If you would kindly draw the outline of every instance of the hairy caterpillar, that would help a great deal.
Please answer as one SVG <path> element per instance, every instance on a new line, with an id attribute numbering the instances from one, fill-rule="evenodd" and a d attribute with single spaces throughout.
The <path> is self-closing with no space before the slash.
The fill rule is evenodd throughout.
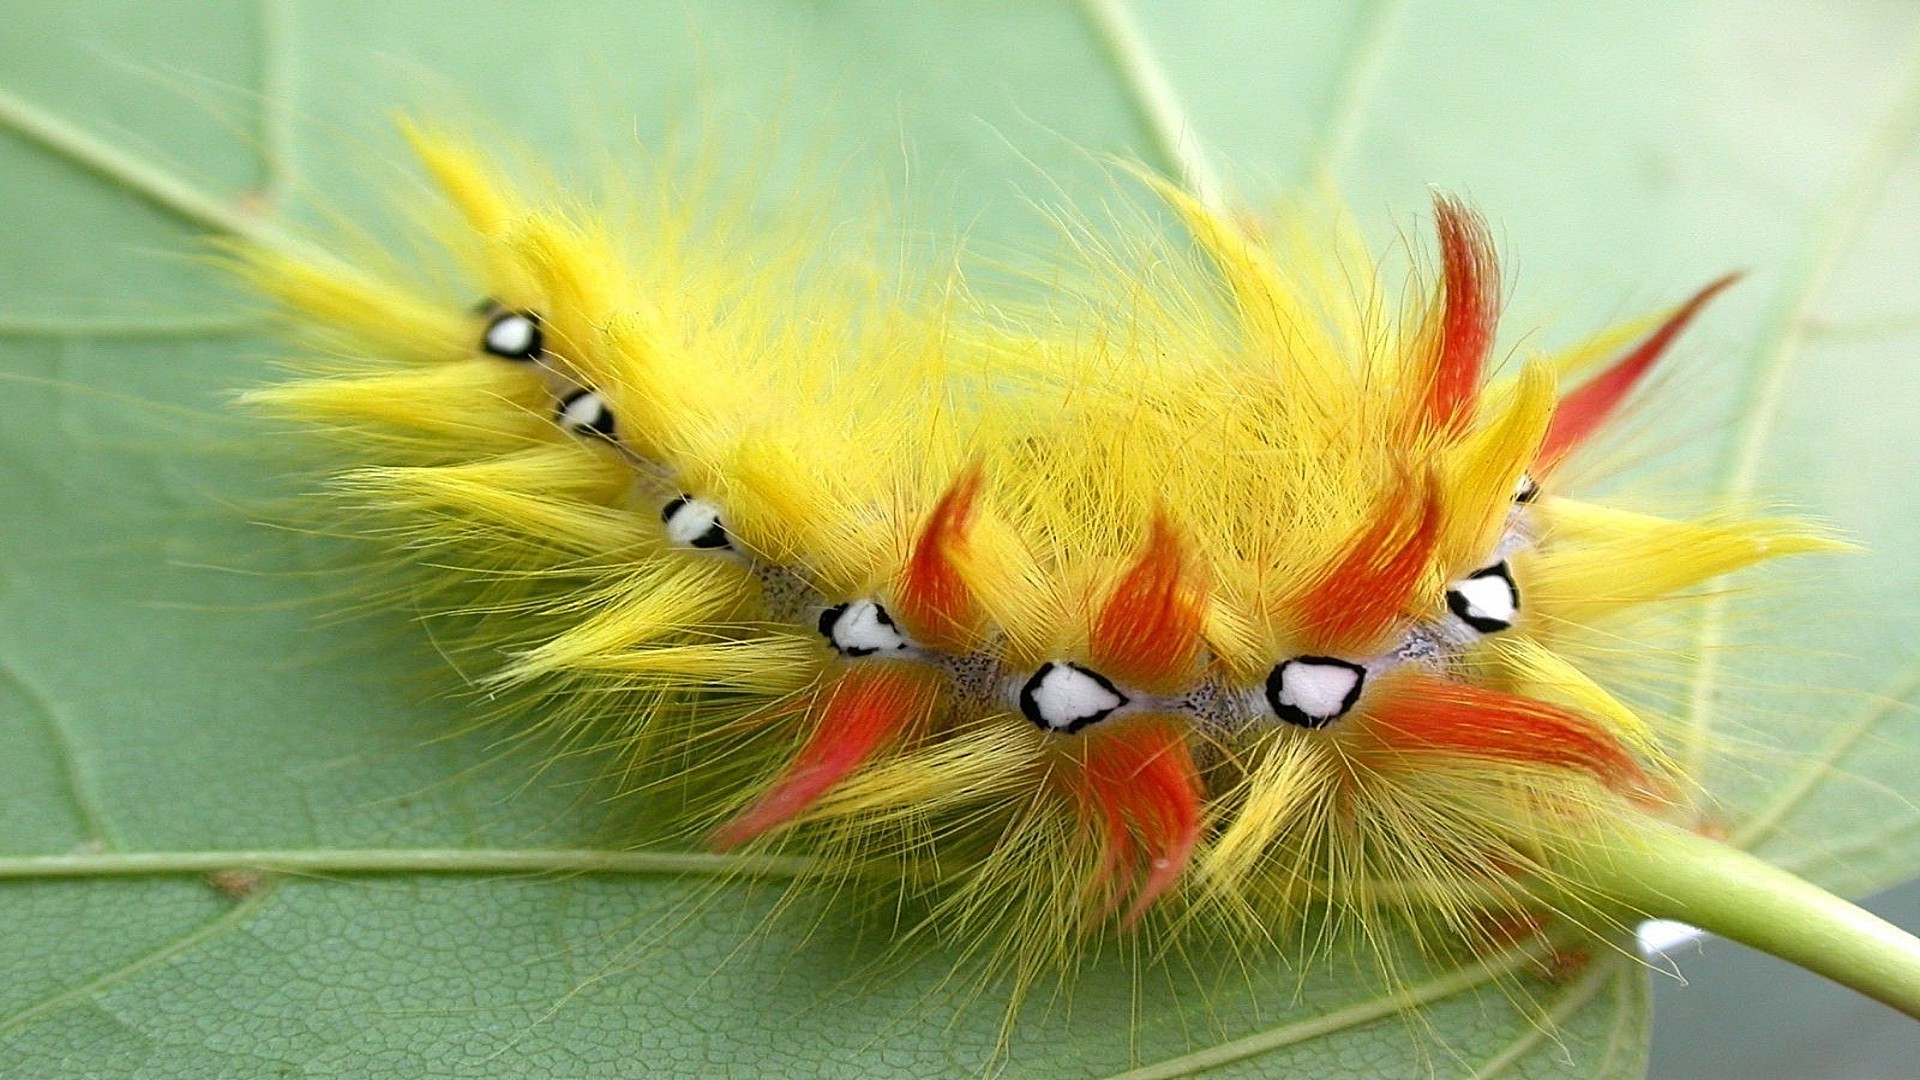
<path id="1" fill-rule="evenodd" d="M 1849 802 L 1825 783 L 1793 812 L 1765 813 L 1798 777 L 1837 763 L 1839 776 L 1878 778 L 1897 791 L 1903 768 L 1895 714 L 1844 760 L 1827 754 L 1857 709 L 1806 708 L 1808 685 L 1903 695 L 1896 670 L 1911 561 L 1898 559 L 1912 497 L 1870 465 L 1899 444 L 1897 339 L 1890 320 L 1914 278 L 1896 241 L 1909 217 L 1898 199 L 1860 213 L 1853 243 L 1826 230 L 1881 111 L 1895 16 L 1801 11 L 1795 19 L 1742 20 L 1723 8 L 1622 20 L 1617 7 L 1490 22 L 1422 4 L 1273 9 L 1268 21 L 1194 19 L 1184 7 L 1142 11 L 1206 141 L 1231 148 L 1241 179 L 1306 177 L 1325 153 L 1339 182 L 1377 220 L 1418 208 L 1421 183 L 1462 191 L 1497 222 L 1512 303 L 1504 342 L 1532 345 L 1531 327 L 1583 327 L 1649 307 L 1733 265 L 1755 274 L 1682 343 L 1688 386 L 1648 387 L 1657 403 L 1627 448 L 1688 494 L 1680 508 L 1780 495 L 1844 524 L 1884 554 L 1875 559 L 1813 560 L 1780 571 L 1805 576 L 1815 603 L 1769 619 L 1733 606 L 1727 642 L 1774 642 L 1766 669 L 1687 629 L 1686 661 L 1643 674 L 1657 654 L 1616 650 L 1613 685 L 1692 694 L 1694 655 L 1725 660 L 1718 685 L 1746 684 L 1745 697 L 1709 696 L 1713 746 L 1704 799 L 1764 851 L 1836 888 L 1866 891 L 1910 869 L 1911 852 L 1896 837 L 1863 854 L 1867 840 L 1905 820 L 1895 800 Z M 269 870 L 248 933 L 226 934 L 101 996 L 114 1013 L 106 1039 L 80 1027 L 97 1010 L 68 1008 L 6 1039 L 8 1072 L 37 1044 L 63 1055 L 83 1046 L 87 1071 L 133 1036 L 204 1057 L 214 1041 L 324 1067 L 329 1046 L 406 1047 L 409 1073 L 518 1063 L 522 1072 L 585 1072 L 538 1063 L 531 1047 L 596 1045 L 595 1031 L 632 1032 L 628 1072 L 655 1058 L 647 1033 L 698 1025 L 740 1071 L 761 1045 L 857 1046 L 841 1013 L 804 1013 L 819 976 L 843 969 L 819 948 L 794 968 L 807 990 L 767 1005 L 767 964 L 724 962 L 699 936 L 583 988 L 581 968 L 555 970 L 559 945 L 627 940 L 649 902 L 699 885 L 642 873 L 609 879 L 495 880 L 505 869 L 467 861 L 486 880 L 361 878 L 350 853 L 329 848 L 604 846 L 578 827 L 544 831 L 555 797 L 539 772 L 539 791 L 468 815 L 457 808 L 483 798 L 457 751 L 470 740 L 425 741 L 456 707 L 485 710 L 497 699 L 472 693 L 429 703 L 394 694 L 388 657 L 412 640 L 445 640 L 443 621 L 428 634 L 370 637 L 368 627 L 405 629 L 406 609 L 349 625 L 263 616 L 264 604 L 313 606 L 303 585 L 305 541 L 239 528 L 226 493 L 243 491 L 273 439 L 249 438 L 232 449 L 235 468 L 210 476 L 191 453 L 213 418 L 163 424 L 106 407 L 102 390 L 200 405 L 220 388 L 254 384 L 251 340 L 5 344 L 25 373 L 82 383 L 87 393 L 59 397 L 10 380 L 7 398 L 10 670 L 56 703 L 72 703 L 79 760 L 105 799 L 105 831 L 46 829 L 18 814 L 33 802 L 38 766 L 9 749 L 17 781 L 8 800 L 15 852 L 62 852 L 96 834 L 123 851 L 187 850 Z M 926 6 L 705 6 L 698 10 L 711 53 L 743 59 L 740 83 L 755 84 L 765 43 L 806 31 L 796 49 L 809 69 L 827 66 L 857 106 L 832 113 L 836 132 L 885 142 L 903 102 L 908 137 L 934 168 L 963 175 L 969 194 L 993 188 L 1007 156 L 980 153 L 979 142 L 1049 157 L 1036 125 L 1079 144 L 1136 154 L 1142 132 L 1129 122 L 1111 71 L 1080 62 L 1069 10 L 1048 5 L 985 14 L 914 50 Z M 154 277 L 186 286 L 205 279 L 156 251 L 176 252 L 216 221 L 172 219 L 10 137 L 9 312 L 66 325 L 89 312 L 115 323 L 238 321 L 225 292 L 153 288 Z M 594 10 L 590 37 L 619 59 L 591 87 L 558 94 L 581 51 L 538 59 L 567 14 L 529 7 L 441 20 L 459 32 L 434 31 L 415 6 L 259 4 L 290 16 L 301 38 L 339 28 L 361 56 L 399 57 L 446 74 L 507 128 L 524 133 L 569 131 L 553 99 L 629 102 L 658 121 L 661 90 L 694 79 L 663 20 Z M 265 206 L 308 221 L 316 198 L 350 202 L 368 174 L 342 167 L 335 136 L 279 143 L 244 104 L 211 132 L 150 109 L 152 81 L 103 68 L 43 31 L 69 19 L 26 11 L 5 89 L 163 167 L 241 214 Z M 1153 1000 L 1128 1013 L 1125 972 L 1100 964 L 1078 979 L 1076 1036 L 1057 1052 L 1024 1024 L 1016 1064 L 1028 1072 L 1068 1056 L 1124 1069 L 1126 1025 L 1114 1016 L 1160 1026 L 1133 1044 L 1131 1061 L 1151 1062 L 1372 997 L 1335 971 L 1213 997 L 1209 1027 Z M 67 890 L 12 884 L 9 909 L 58 903 L 71 914 L 52 932 L 17 914 L 16 1003 L 93 981 L 97 968 L 70 965 L 66 979 L 34 979 L 42 955 L 94 958 L 70 928 L 84 911 L 159 927 L 161 906 L 193 881 L 85 881 L 85 907 L 66 902 Z M 329 127 L 419 101 L 416 81 L 385 80 L 338 49 L 297 52 L 262 92 Z M 1490 1062 L 1512 1039 L 1549 1030 L 1523 1072 L 1570 1057 L 1582 1065 L 1606 1056 L 1576 1039 L 1577 1026 L 1515 1010 L 1507 1032 L 1475 1028 L 1462 1010 L 1509 1015 L 1497 992 L 1450 999 L 1429 1016 L 1456 1061 Z M 204 33 L 200 20 L 116 9 L 116 27 L 178 23 L 192 50 L 172 46 L 134 60 L 247 87 L 246 42 Z M 1347 10 L 1398 22 L 1377 63 L 1347 69 L 1385 73 L 1348 85 L 1339 75 Z M 1581 1023 L 1613 1024 L 1632 1054 L 1632 998 L 1606 984 Z M 1266 1059 L 1306 1074 L 1365 1038 L 1317 1039 Z M 1594 984 L 1574 976 L 1556 986 L 1528 981 L 1526 998 L 1563 1016 L 1561 1008 Z M 867 979 L 847 1013 L 891 1016 L 908 1010 Z M 39 730 L 32 701 L 9 693 L 8 747 Z M 1713 458 L 1766 447 L 1750 482 L 1720 478 Z M 677 968 L 718 988 L 695 1008 L 659 973 Z M 117 226 L 88 240 L 89 215 L 45 210 L 111 202 Z M 577 912 L 582 898 L 601 897 L 598 922 L 554 917 L 550 933 L 540 903 Z M 1843 252 L 1830 286 L 1800 277 L 1818 264 L 1805 251 Z M 1751 739 L 1793 749 L 1763 769 L 1735 741 Z M 1873 47 L 1805 57 L 1804 42 L 1872 39 Z M 211 492 L 185 527 L 167 495 Z M 930 1025 L 927 1043 L 967 1040 L 976 1024 Z M 195 567 L 259 566 L 279 588 Z M 302 849 L 296 863 L 260 863 L 230 853 Z M 330 857 L 322 881 L 273 873 Z M 415 974 L 432 965 L 454 971 L 428 997 Z M 121 591 L 89 600 L 88 583 L 110 570 Z M 542 866 L 566 867 L 601 854 L 561 851 Z M 1168 939 L 1149 924 L 1127 938 L 1145 948 Z M 527 1033 L 503 1059 L 490 1032 Z M 1078 193 L 1071 161 L 1044 165 Z M 1783 390 L 1764 392 L 1760 373 L 1784 369 Z M 813 116 L 820 98 L 809 85 L 793 96 Z M 149 597 L 172 612 L 165 620 L 139 616 Z M 1409 966 L 1395 986 L 1423 986 L 1427 973 Z M 990 36 L 977 23 L 1006 18 L 1016 29 Z M 1863 662 L 1847 669 L 1822 662 L 1829 650 Z M 1648 447 L 1646 435 L 1683 428 L 1681 437 Z M 474 299 L 471 283 L 444 296 L 459 305 Z M 965 72 L 965 83 L 940 82 L 941 71 Z"/>
<path id="2" fill-rule="evenodd" d="M 1459 201 L 1437 199 L 1438 269 L 1402 298 L 1341 230 L 1290 217 L 1269 238 L 1162 182 L 1141 178 L 1172 221 L 1125 220 L 1117 240 L 1080 228 L 1044 302 L 1025 309 L 945 271 L 890 284 L 805 221 L 754 232 L 681 197 L 667 181 L 624 216 L 520 191 L 456 138 L 415 130 L 413 144 L 457 216 L 439 235 L 467 276 L 469 296 L 445 300 L 332 260 L 241 246 L 243 273 L 297 317 L 301 378 L 251 392 L 251 404 L 327 432 L 352 458 L 330 485 L 348 526 L 438 570 L 425 605 L 470 616 L 469 653 L 484 685 L 542 699 L 530 708 L 557 743 L 611 754 L 630 789 L 673 793 L 670 829 L 723 850 L 760 846 L 812 855 L 821 874 L 867 879 L 880 866 L 919 907 L 903 932 L 953 941 L 1025 989 L 1109 934 L 1224 935 L 1249 947 L 1387 920 L 1432 943 L 1494 941 L 1503 922 L 1545 909 L 1604 924 L 1606 901 L 1560 879 L 1559 853 L 1642 819 L 1685 818 L 1688 797 L 1656 724 L 1618 701 L 1569 659 L 1617 614 L 1766 558 L 1833 546 L 1794 523 L 1723 516 L 1675 522 L 1582 503 L 1561 490 L 1560 467 L 1605 423 L 1725 278 L 1629 333 L 1489 379 L 1502 292 L 1487 228 Z"/>

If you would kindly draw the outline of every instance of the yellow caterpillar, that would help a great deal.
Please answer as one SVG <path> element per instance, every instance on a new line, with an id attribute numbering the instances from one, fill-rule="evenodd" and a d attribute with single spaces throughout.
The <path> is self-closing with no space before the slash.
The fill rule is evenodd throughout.
<path id="1" fill-rule="evenodd" d="M 442 132 L 412 130 L 412 144 L 455 214 L 435 234 L 464 271 L 469 295 L 450 299 L 331 259 L 238 245 L 243 273 L 291 315 L 295 379 L 248 393 L 249 404 L 326 432 L 346 459 L 328 489 L 347 526 L 432 570 L 425 606 L 470 617 L 469 650 L 490 686 L 527 691 L 526 722 L 565 745 L 607 754 L 628 787 L 675 793 L 669 828 L 716 847 L 808 852 L 826 874 L 884 875 L 927 901 L 918 929 L 986 953 L 1022 987 L 1108 933 L 1221 934 L 1264 947 L 1313 911 L 1367 925 L 1389 918 L 1435 940 L 1480 940 L 1499 920 L 1555 906 L 1578 921 L 1581 901 L 1550 889 L 1562 845 L 1646 819 L 1685 820 L 1689 794 L 1666 758 L 1660 717 L 1638 715 L 1580 669 L 1578 654 L 1614 615 L 1766 558 L 1834 546 L 1793 522 L 1726 517 L 1667 521 L 1580 501 L 1561 487 L 1561 471 L 1724 280 L 1643 326 L 1613 354 L 1591 343 L 1490 378 L 1501 292 L 1495 251 L 1477 215 L 1451 198 L 1435 201 L 1439 264 L 1427 283 L 1398 296 L 1343 227 L 1294 214 L 1266 235 L 1157 180 L 1139 179 L 1176 226 L 1078 229 L 1048 276 L 1048 302 L 1000 301 L 963 270 L 883 274 L 872 244 L 816 220 L 751 224 L 658 178 L 627 206 L 595 207 L 513 185 L 473 148 Z"/>

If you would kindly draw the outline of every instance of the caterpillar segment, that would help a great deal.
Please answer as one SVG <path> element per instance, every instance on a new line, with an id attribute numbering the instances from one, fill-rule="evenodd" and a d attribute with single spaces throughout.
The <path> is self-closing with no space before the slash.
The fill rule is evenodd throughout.
<path id="1" fill-rule="evenodd" d="M 1268 239 L 1148 177 L 1148 191 L 1182 226 L 1074 244 L 1044 311 L 955 304 L 974 292 L 944 269 L 876 291 L 872 269 L 804 221 L 754 230 L 661 195 L 627 218 L 521 194 L 456 139 L 416 129 L 409 135 L 461 224 L 443 231 L 483 302 L 445 301 L 351 267 L 244 249 L 242 271 L 297 322 L 296 377 L 249 394 L 252 404 L 322 431 L 347 455 L 330 488 L 351 527 L 460 582 L 431 594 L 443 610 L 518 615 L 512 637 L 476 635 L 490 684 L 629 691 L 607 745 L 636 786 L 679 774 L 724 778 L 675 825 L 723 850 L 767 845 L 818 852 L 832 866 L 894 860 L 940 880 L 928 921 L 975 944 L 995 938 L 1021 973 L 1058 944 L 1183 907 L 1264 939 L 1313 900 L 1369 912 L 1388 892 L 1454 926 L 1531 901 L 1521 883 L 1558 830 L 1598 827 L 1618 814 L 1674 813 L 1682 783 L 1662 749 L 1661 720 L 1626 706 L 1562 648 L 1620 615 L 1767 557 L 1834 546 L 1795 523 L 1720 516 L 1677 522 L 1579 502 L 1560 491 L 1561 464 L 1595 436 L 1728 277 L 1706 287 L 1571 393 L 1559 395 L 1554 360 L 1530 360 L 1491 380 L 1502 286 L 1487 226 L 1459 201 L 1437 198 L 1438 269 L 1409 305 L 1387 292 L 1381 268 L 1290 218 Z"/>

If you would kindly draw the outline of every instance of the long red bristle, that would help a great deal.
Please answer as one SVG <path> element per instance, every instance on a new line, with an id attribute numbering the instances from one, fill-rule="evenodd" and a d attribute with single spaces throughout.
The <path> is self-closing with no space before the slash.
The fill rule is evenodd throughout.
<path id="1" fill-rule="evenodd" d="M 1460 434 L 1472 416 L 1484 366 L 1494 340 L 1500 309 L 1498 266 L 1491 238 L 1483 219 L 1459 201 L 1439 195 L 1434 202 L 1442 265 L 1440 333 L 1432 345 L 1426 374 L 1425 419 L 1429 429 L 1452 435 Z"/>
<path id="2" fill-rule="evenodd" d="M 1092 732 L 1087 738 L 1084 760 L 1072 783 L 1082 814 L 1097 820 L 1105 832 L 1109 875 L 1134 874 L 1136 862 L 1146 862 L 1123 923 L 1132 923 L 1173 885 L 1186 865 L 1199 838 L 1203 792 L 1182 728 L 1172 721 L 1154 720 L 1135 723 L 1117 730 Z M 1112 882 L 1115 902 L 1125 893 L 1125 882 Z"/>
<path id="3" fill-rule="evenodd" d="M 1368 730 L 1388 749 L 1411 753 L 1442 753 L 1584 771 L 1617 790 L 1647 790 L 1648 778 L 1629 752 L 1598 722 L 1540 701 L 1423 674 L 1396 676 L 1389 691 L 1368 706 Z"/>
<path id="4" fill-rule="evenodd" d="M 1741 277 L 1736 273 L 1721 278 L 1704 287 L 1678 309 L 1638 346 L 1610 365 L 1607 369 L 1560 399 L 1538 455 L 1541 469 L 1550 469 L 1585 442 L 1609 420 L 1621 403 L 1707 303 Z"/>
<path id="5" fill-rule="evenodd" d="M 1421 485 L 1407 477 L 1390 489 L 1366 530 L 1353 540 L 1348 553 L 1299 603 L 1303 626 L 1313 650 L 1333 655 L 1349 654 L 1372 645 L 1407 607 L 1412 592 L 1431 561 L 1440 533 L 1441 511 L 1432 482 Z"/>
<path id="6" fill-rule="evenodd" d="M 963 646 L 977 622 L 972 595 L 956 564 L 978 505 L 985 475 L 977 464 L 964 471 L 935 505 L 917 537 L 898 584 L 894 612 L 913 636 L 926 644 L 949 649 Z"/>
<path id="7" fill-rule="evenodd" d="M 1090 657 L 1103 674 L 1134 686 L 1155 687 L 1175 681 L 1191 672 L 1199 650 L 1202 615 L 1199 597 L 1189 584 L 1183 546 L 1169 523 L 1157 517 L 1141 556 L 1114 589 L 1096 617 L 1090 639 Z"/>
<path id="8" fill-rule="evenodd" d="M 786 823 L 873 756 L 877 750 L 896 739 L 929 714 L 937 694 L 927 674 L 896 664 L 878 664 L 850 669 L 815 694 L 815 727 L 798 753 L 753 805 L 715 833 L 711 843 L 718 850 L 730 850 Z"/>

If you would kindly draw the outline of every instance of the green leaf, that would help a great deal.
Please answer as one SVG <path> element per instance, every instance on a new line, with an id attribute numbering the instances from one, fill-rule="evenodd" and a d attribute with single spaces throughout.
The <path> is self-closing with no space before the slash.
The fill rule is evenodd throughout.
<path id="1" fill-rule="evenodd" d="M 434 694 L 438 658 L 409 611 L 330 621 L 351 594 L 327 543 L 251 524 L 286 464 L 224 404 L 231 389 L 264 379 L 267 344 L 244 302 L 193 257 L 200 237 L 263 202 L 295 222 L 382 221 L 396 107 L 474 118 L 565 160 L 596 160 L 612 138 L 654 141 L 712 114 L 911 179 L 921 220 L 1010 245 L 1044 235 L 1029 198 L 1097 201 L 1106 182 L 1086 151 L 1154 154 L 1136 105 L 1137 77 L 1070 5 L 852 2 L 589 5 L 17 2 L 0 46 L 0 655 L 0 876 L 0 1071 L 10 1075 L 636 1076 L 676 1069 L 754 1074 L 1106 1076 L 1139 1067 L 1147 1074 L 1633 1076 L 1644 1067 L 1647 986 L 1633 961 L 1606 955 L 1564 982 L 1489 982 L 1487 965 L 1441 958 L 1388 993 L 1340 967 L 1165 976 L 1104 960 L 1063 996 L 1039 995 L 1002 1043 L 998 1007 L 973 1003 L 940 954 L 883 964 L 872 927 L 830 913 L 768 922 L 779 888 L 640 864 L 593 876 L 502 877 L 515 851 L 617 847 L 617 819 L 565 770 L 536 785 L 480 737 L 446 738 L 470 703 Z M 1920 812 L 1903 796 L 1920 761 L 1914 710 L 1920 636 L 1920 489 L 1904 475 L 1920 449 L 1920 404 L 1908 359 L 1920 339 L 1920 184 L 1914 183 L 1920 18 L 1900 6 L 1600 5 L 1275 5 L 1143 5 L 1141 28 L 1195 132 L 1249 199 L 1331 173 L 1383 240 L 1423 208 L 1428 183 L 1469 195 L 1494 219 L 1515 268 L 1508 340 L 1549 345 L 1676 298 L 1732 267 L 1753 273 L 1693 334 L 1663 392 L 1620 445 L 1621 498 L 1664 507 L 1779 501 L 1819 515 L 1870 548 L 1860 557 L 1812 560 L 1706 612 L 1688 631 L 1687 659 L 1627 671 L 1696 728 L 1711 804 L 1737 837 L 1824 883 L 1859 892 L 1920 869 Z M 166 852 L 285 851 L 284 877 L 201 879 L 204 864 Z M 415 873 L 373 872 L 367 849 L 411 852 Z"/>

